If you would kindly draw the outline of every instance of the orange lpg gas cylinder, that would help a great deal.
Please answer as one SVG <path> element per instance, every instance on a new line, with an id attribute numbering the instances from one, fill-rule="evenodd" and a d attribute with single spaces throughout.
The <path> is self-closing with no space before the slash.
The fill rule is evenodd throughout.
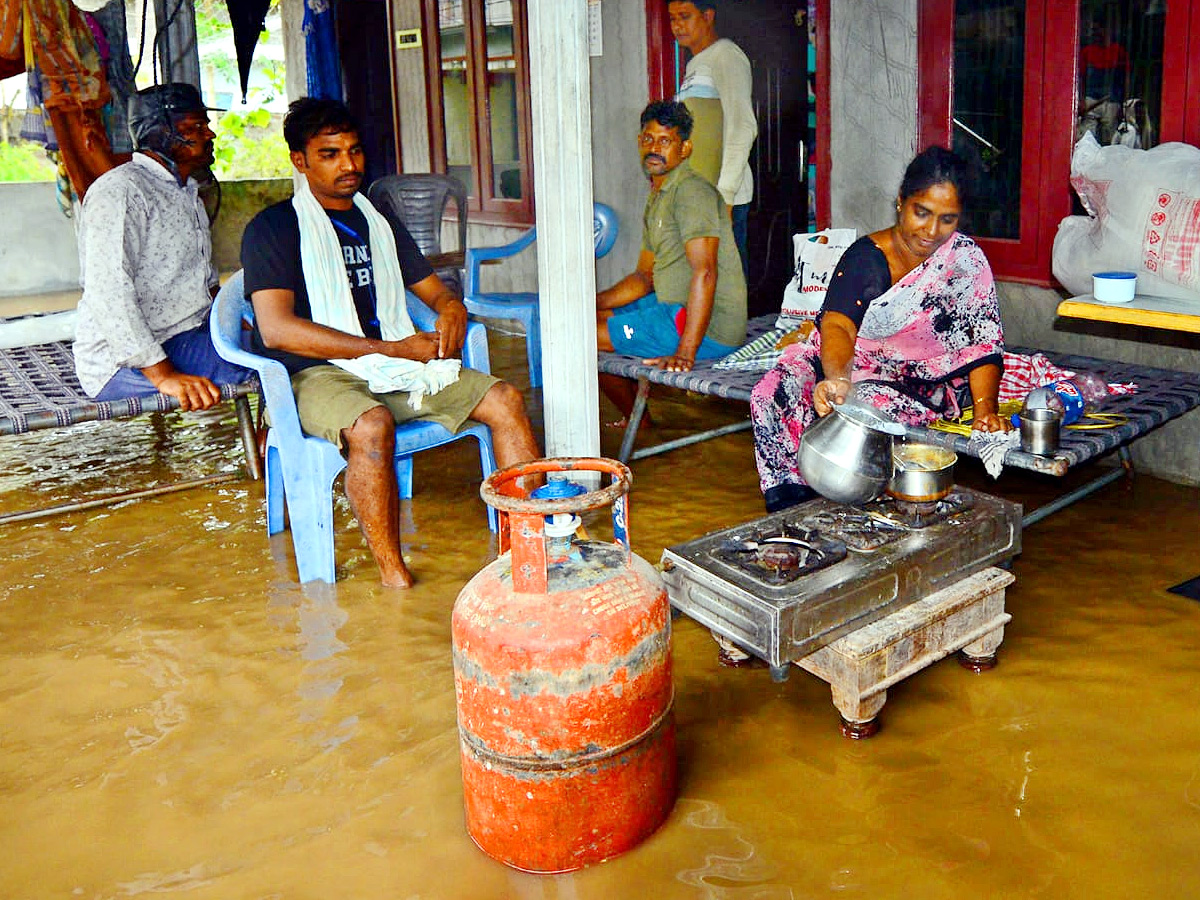
<path id="1" fill-rule="evenodd" d="M 543 459 L 495 472 L 480 489 L 484 500 L 502 513 L 502 556 L 478 573 L 461 591 L 453 611 L 453 653 L 467 830 L 489 856 L 521 870 L 546 873 L 567 871 L 610 858 L 636 845 L 663 823 L 675 800 L 676 778 L 669 604 L 658 573 L 629 549 L 627 495 L 632 478 L 628 467 L 610 459 Z M 580 485 L 553 480 L 526 498 L 517 481 L 528 474 L 595 470 L 613 476 L 610 486 L 588 493 Z M 573 513 L 612 503 L 615 544 L 573 538 L 580 520 Z"/>

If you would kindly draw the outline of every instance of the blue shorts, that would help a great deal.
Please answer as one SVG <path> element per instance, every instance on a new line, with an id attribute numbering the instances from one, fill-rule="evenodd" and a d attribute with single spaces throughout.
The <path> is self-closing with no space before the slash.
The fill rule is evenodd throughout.
<path id="1" fill-rule="evenodd" d="M 659 303 L 656 294 L 652 293 L 620 308 L 607 321 L 608 333 L 616 353 L 643 358 L 656 358 L 676 354 L 685 318 L 683 305 Z M 696 359 L 716 359 L 732 353 L 737 347 L 724 345 L 705 336 L 696 354 Z"/>
<path id="2" fill-rule="evenodd" d="M 212 343 L 208 323 L 183 332 L 164 341 L 162 347 L 172 365 L 181 373 L 206 377 L 216 385 L 242 383 L 253 377 L 254 372 L 231 363 L 220 357 Z M 122 368 L 117 371 L 101 390 L 94 399 L 102 401 L 157 395 L 158 390 L 139 369 Z"/>

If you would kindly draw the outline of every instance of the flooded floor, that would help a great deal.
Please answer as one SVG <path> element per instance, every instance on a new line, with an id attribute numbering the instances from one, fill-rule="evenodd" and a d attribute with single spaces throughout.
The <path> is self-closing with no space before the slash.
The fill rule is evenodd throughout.
<path id="1" fill-rule="evenodd" d="M 409 593 L 386 592 L 344 503 L 339 506 L 338 585 L 297 585 L 288 534 L 266 539 L 261 485 L 242 480 L 119 506 L 0 526 L 0 898 L 118 898 L 162 894 L 202 898 L 501 898 L 774 900 L 829 897 L 1187 897 L 1200 891 L 1200 604 L 1164 589 L 1200 573 L 1200 491 L 1143 477 L 1115 485 L 1027 530 L 1006 605 L 1012 615 L 996 670 L 975 676 L 946 659 L 890 690 L 878 737 L 860 743 L 842 739 L 826 685 L 795 667 L 785 684 L 773 684 L 766 670 L 722 670 L 707 632 L 685 618 L 675 621 L 674 643 L 681 792 L 668 823 L 641 848 L 571 876 L 539 877 L 512 872 L 479 852 L 464 831 L 450 648 L 450 610 L 460 588 L 494 553 L 477 493 L 478 466 L 470 447 L 460 445 L 417 457 L 415 500 L 405 504 L 406 553 L 419 582 Z M 1 440 L 0 514 L 240 468 L 232 414 L 216 415 L 154 417 Z M 748 433 L 741 433 L 636 463 L 631 513 L 635 550 L 656 564 L 663 548 L 761 515 Z M 703 421 L 736 419 L 745 408 L 668 393 L 651 402 L 663 438 Z M 1059 486 L 1010 472 L 996 491 L 1034 507 Z M 973 487 L 996 490 L 972 463 L 962 478 Z M 604 452 L 615 455 L 619 434 L 604 434 Z"/>

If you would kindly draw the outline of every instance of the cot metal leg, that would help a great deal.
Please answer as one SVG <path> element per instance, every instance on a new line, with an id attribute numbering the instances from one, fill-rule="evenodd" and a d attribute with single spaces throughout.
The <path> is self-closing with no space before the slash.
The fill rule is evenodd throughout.
<path id="1" fill-rule="evenodd" d="M 1122 446 L 1117 450 L 1121 462 L 1120 466 L 1094 479 L 1024 516 L 1022 520 L 1022 527 L 1026 528 L 1086 497 L 1107 485 L 1127 475 L 1133 475 L 1133 463 L 1128 447 Z"/>
<path id="2" fill-rule="evenodd" d="M 234 402 L 237 415 L 239 431 L 243 447 L 248 472 L 252 480 L 259 481 L 262 477 L 262 461 L 259 454 L 255 428 L 248 398 L 243 395 L 235 398 Z"/>
<path id="3" fill-rule="evenodd" d="M 698 433 L 638 450 L 632 454 L 632 459 L 637 460 L 656 455 L 721 436 L 751 429 L 752 422 L 747 420 Z"/>
<path id="4" fill-rule="evenodd" d="M 635 437 L 646 408 L 650 387 L 647 377 L 639 377 L 636 397 L 622 441 L 618 456 L 620 462 L 625 463 L 629 461 Z"/>
<path id="5" fill-rule="evenodd" d="M 0 515 L 0 524 L 5 524 L 33 520 L 66 513 L 84 511 L 134 500 L 138 500 L 205 486 L 209 486 L 237 480 L 240 476 L 233 473 L 225 473 L 147 489 L 125 492 L 88 501 L 73 502 L 30 510 Z"/>

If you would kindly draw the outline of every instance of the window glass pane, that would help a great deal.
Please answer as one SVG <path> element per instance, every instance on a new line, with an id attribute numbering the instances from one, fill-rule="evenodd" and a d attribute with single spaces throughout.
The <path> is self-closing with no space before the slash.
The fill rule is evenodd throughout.
<path id="1" fill-rule="evenodd" d="M 441 82 L 443 102 L 443 124 L 447 165 L 449 173 L 459 178 L 467 188 L 469 194 L 474 194 L 475 190 L 471 160 L 471 127 L 466 34 L 461 0 L 439 0 L 439 29 L 441 48 Z"/>
<path id="2" fill-rule="evenodd" d="M 1162 69 L 1166 2 L 1148 3 L 1143 0 L 1082 0 L 1080 8 L 1079 93 L 1078 137 L 1090 130 L 1102 144 L 1121 143 L 1127 146 L 1149 148 L 1157 143 L 1157 123 L 1161 121 Z"/>
<path id="3" fill-rule="evenodd" d="M 980 237 L 1018 239 L 1020 220 L 1024 84 L 1025 4 L 1022 0 L 956 0 L 953 78 L 953 149 L 967 160 L 971 173 L 963 230 Z"/>
<path id="4" fill-rule="evenodd" d="M 514 49 L 513 13 L 511 0 L 486 0 L 487 85 L 493 172 L 493 196 L 506 199 L 519 199 L 524 195 L 521 182 L 521 148 L 517 96 L 518 86 L 516 56 Z"/>

